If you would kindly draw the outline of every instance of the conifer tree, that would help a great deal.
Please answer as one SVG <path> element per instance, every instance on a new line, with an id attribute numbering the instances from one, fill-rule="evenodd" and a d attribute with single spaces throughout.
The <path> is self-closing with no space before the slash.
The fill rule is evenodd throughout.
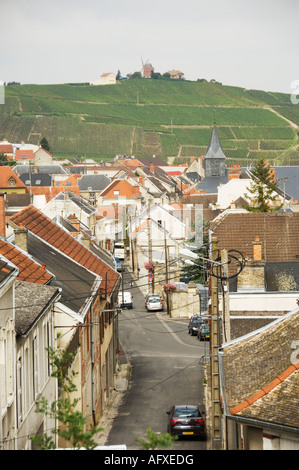
<path id="1" fill-rule="evenodd" d="M 247 187 L 249 194 L 245 194 L 245 197 L 251 200 L 252 204 L 247 204 L 243 207 L 250 212 L 274 212 L 279 210 L 283 205 L 277 203 L 277 195 L 278 185 L 273 178 L 270 167 L 267 161 L 262 158 L 257 161 L 255 167 L 251 171 L 252 180 L 249 187 Z"/>

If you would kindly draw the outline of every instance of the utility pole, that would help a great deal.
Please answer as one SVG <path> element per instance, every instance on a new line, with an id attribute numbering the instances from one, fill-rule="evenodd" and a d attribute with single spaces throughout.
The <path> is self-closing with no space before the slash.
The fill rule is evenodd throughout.
<path id="1" fill-rule="evenodd" d="M 218 278 L 214 276 L 210 276 L 210 293 L 211 297 L 210 312 L 210 327 L 211 331 L 210 338 L 210 348 L 211 360 L 210 364 L 211 380 L 211 397 L 212 405 L 211 409 L 212 439 L 212 447 L 215 449 L 221 449 L 221 422 L 222 414 L 221 410 L 220 391 L 219 360 L 218 362 L 219 336 L 219 314 L 218 291 Z M 213 263 L 217 257 L 218 249 L 218 243 L 217 238 L 212 237 L 212 255 L 211 253 L 212 263 L 211 270 L 214 269 Z"/>
<path id="2" fill-rule="evenodd" d="M 152 246 L 151 227 L 151 219 L 149 216 L 147 220 L 148 224 L 148 258 L 149 264 L 152 260 Z M 154 277 L 152 281 L 148 278 L 149 289 L 149 293 L 154 293 Z"/>
<path id="3" fill-rule="evenodd" d="M 229 279 L 228 270 L 228 252 L 225 248 L 221 252 L 221 263 L 223 272 L 222 273 L 222 288 L 222 334 L 223 342 L 227 342 L 230 341 L 230 321 L 229 298 L 229 282 L 228 277 Z"/>
<path id="4" fill-rule="evenodd" d="M 165 261 L 165 266 L 166 280 L 166 284 L 168 284 L 168 251 L 166 235 L 166 230 L 164 225 L 164 243 Z M 169 293 L 167 289 L 166 290 L 166 295 L 167 309 L 167 313 L 170 317 L 171 314 L 169 300 Z"/>

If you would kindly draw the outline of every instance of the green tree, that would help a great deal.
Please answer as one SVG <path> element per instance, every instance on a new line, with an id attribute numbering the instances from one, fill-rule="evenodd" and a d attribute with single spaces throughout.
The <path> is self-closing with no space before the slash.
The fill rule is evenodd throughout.
<path id="1" fill-rule="evenodd" d="M 8 159 L 6 155 L 7 154 L 1 153 L 0 154 L 0 166 L 13 166 L 17 163 L 13 160 L 8 160 Z"/>
<path id="2" fill-rule="evenodd" d="M 207 274 L 208 270 L 207 265 L 207 261 L 209 257 L 209 224 L 203 220 L 202 225 L 203 235 L 202 242 L 202 246 L 198 249 L 193 251 L 197 254 L 198 258 L 194 260 L 192 260 L 193 264 L 188 264 L 184 262 L 182 266 L 182 275 L 187 277 L 189 281 L 200 283 L 204 285 L 207 279 Z"/>
<path id="3" fill-rule="evenodd" d="M 71 394 L 77 390 L 74 379 L 77 374 L 73 370 L 69 376 L 67 372 L 70 361 L 73 359 L 74 354 L 67 353 L 63 350 L 55 350 L 52 348 L 48 348 L 48 352 L 52 368 L 52 372 L 51 376 L 57 379 L 59 390 L 61 397 L 56 401 L 49 404 L 45 397 L 42 397 L 39 409 L 35 412 L 44 414 L 56 420 L 58 424 L 56 428 L 51 430 L 51 437 L 47 434 L 40 434 L 36 435 L 31 438 L 35 445 L 42 450 L 52 450 L 56 448 L 54 437 L 56 434 L 68 441 L 73 448 L 78 449 L 82 447 L 88 450 L 94 449 L 97 445 L 94 441 L 94 435 L 102 429 L 94 427 L 89 431 L 85 432 L 86 424 L 86 420 L 81 412 L 76 410 L 79 399 L 72 399 Z"/>
<path id="4" fill-rule="evenodd" d="M 142 77 L 142 76 L 141 72 L 135 72 L 128 77 L 131 79 L 141 79 Z"/>
<path id="5" fill-rule="evenodd" d="M 163 449 L 167 448 L 172 447 L 173 443 L 173 441 L 177 439 L 177 436 L 172 436 L 168 433 L 160 434 L 155 434 L 155 432 L 150 428 L 148 428 L 147 431 L 148 441 L 139 437 L 137 440 L 138 443 L 141 444 L 141 450 L 150 450 Z"/>
<path id="6" fill-rule="evenodd" d="M 257 161 L 255 167 L 251 171 L 252 180 L 249 187 L 247 187 L 249 194 L 245 194 L 245 197 L 249 198 L 252 202 L 251 204 L 245 204 L 244 208 L 250 212 L 274 212 L 279 210 L 282 206 L 282 204 L 277 204 L 277 195 L 278 185 L 273 178 L 270 167 L 267 161 L 262 158 Z"/>
<path id="7" fill-rule="evenodd" d="M 48 142 L 47 138 L 43 137 L 40 142 L 41 147 L 45 149 L 46 151 L 50 151 L 50 146 Z"/>

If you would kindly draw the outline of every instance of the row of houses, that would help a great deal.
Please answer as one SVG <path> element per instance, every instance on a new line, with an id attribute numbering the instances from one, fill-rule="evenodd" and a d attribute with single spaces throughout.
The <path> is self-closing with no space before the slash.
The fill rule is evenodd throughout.
<path id="1" fill-rule="evenodd" d="M 25 164 L 1 168 L 0 189 L 2 193 L 1 260 L 5 263 L 4 272 L 12 286 L 10 293 L 12 305 L 19 305 L 20 309 L 7 308 L 3 330 L 2 343 L 12 348 L 16 374 L 0 400 L 6 409 L 1 441 L 5 447 L 30 448 L 30 439 L 19 439 L 47 428 L 49 423 L 37 422 L 28 411 L 36 406 L 21 384 L 29 383 L 32 376 L 39 376 L 33 363 L 28 367 L 28 358 L 33 358 L 38 343 L 43 349 L 42 331 L 50 344 L 76 351 L 73 367 L 79 373 L 81 408 L 91 425 L 100 416 L 109 396 L 116 366 L 116 299 L 120 276 L 114 266 L 113 243 L 122 238 L 127 246 L 127 261 L 136 277 L 145 278 L 147 272 L 144 263 L 150 259 L 165 272 L 166 252 L 172 281 L 180 281 L 181 261 L 185 259 L 192 260 L 192 237 L 202 230 L 202 220 L 209 222 L 210 237 L 217 237 L 219 253 L 223 248 L 242 253 L 246 262 L 241 274 L 230 279 L 229 298 L 231 340 L 220 342 L 219 359 L 223 412 L 228 428 L 227 439 L 229 448 L 297 448 L 298 376 L 296 358 L 299 277 L 297 245 L 299 220 L 296 179 L 297 168 L 273 167 L 273 175 L 281 184 L 276 198 L 284 206 L 279 212 L 268 214 L 251 214 L 244 209 L 245 193 L 251 177 L 250 168 L 227 167 L 215 125 L 205 157 L 192 159 L 188 165 L 171 166 L 156 156 L 140 159 L 130 156 L 120 156 L 99 166 L 94 161 L 74 162 L 65 161 L 63 167 L 53 160 L 45 164 Z M 26 317 L 26 303 L 18 301 L 18 294 L 25 299 L 28 282 L 36 287 L 51 288 L 46 296 L 37 289 L 49 309 L 43 309 L 43 301 L 36 303 L 42 310 L 26 333 L 18 333 L 12 342 L 14 323 L 20 326 Z M 33 384 L 40 384 L 34 395 L 35 402 L 52 378 L 43 376 Z M 89 329 L 83 327 L 87 324 L 94 325 L 96 356 L 92 354 Z M 52 383 L 47 392 L 51 400 L 57 391 Z M 175 313 L 191 316 L 195 310 L 184 311 L 181 307 Z M 7 361 L 2 347 L 2 365 L 13 368 Z M 219 295 L 219 311 L 222 316 L 222 295 Z M 20 421 L 15 421 L 20 409 L 24 410 Z M 44 333 L 49 330 L 54 334 L 50 337 Z M 61 333 L 58 340 L 55 333 L 58 329 Z"/>
<path id="2" fill-rule="evenodd" d="M 121 277 L 114 268 L 114 261 L 109 255 L 93 243 L 92 238 L 61 217 L 51 220 L 32 205 L 5 219 L 5 195 L 1 193 L 1 239 L 0 244 L 1 276 L 0 292 L 1 300 L 1 404 L 2 413 L 0 445 L 2 449 L 32 449 L 31 436 L 48 431 L 56 426 L 45 415 L 35 413 L 43 396 L 52 404 L 58 397 L 57 381 L 51 375 L 47 348 L 62 349 L 74 355 L 69 369 L 76 374 L 78 408 L 87 420 L 87 428 L 94 425 L 102 414 L 113 388 L 117 364 L 117 346 L 114 341 L 117 336 L 117 296 Z M 67 443 L 57 441 L 57 446 L 63 446 Z"/>

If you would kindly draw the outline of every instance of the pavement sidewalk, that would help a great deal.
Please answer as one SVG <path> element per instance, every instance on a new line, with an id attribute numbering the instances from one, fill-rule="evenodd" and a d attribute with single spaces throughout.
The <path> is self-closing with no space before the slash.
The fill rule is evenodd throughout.
<path id="1" fill-rule="evenodd" d="M 125 393 L 127 389 L 130 378 L 131 372 L 131 366 L 128 362 L 118 364 L 115 380 L 115 388 L 111 392 L 109 399 L 107 401 L 106 406 L 100 419 L 96 427 L 103 429 L 95 435 L 94 440 L 98 445 L 106 445 L 109 434 L 112 427 L 114 418 L 117 416 L 119 407 L 121 404 Z"/>

